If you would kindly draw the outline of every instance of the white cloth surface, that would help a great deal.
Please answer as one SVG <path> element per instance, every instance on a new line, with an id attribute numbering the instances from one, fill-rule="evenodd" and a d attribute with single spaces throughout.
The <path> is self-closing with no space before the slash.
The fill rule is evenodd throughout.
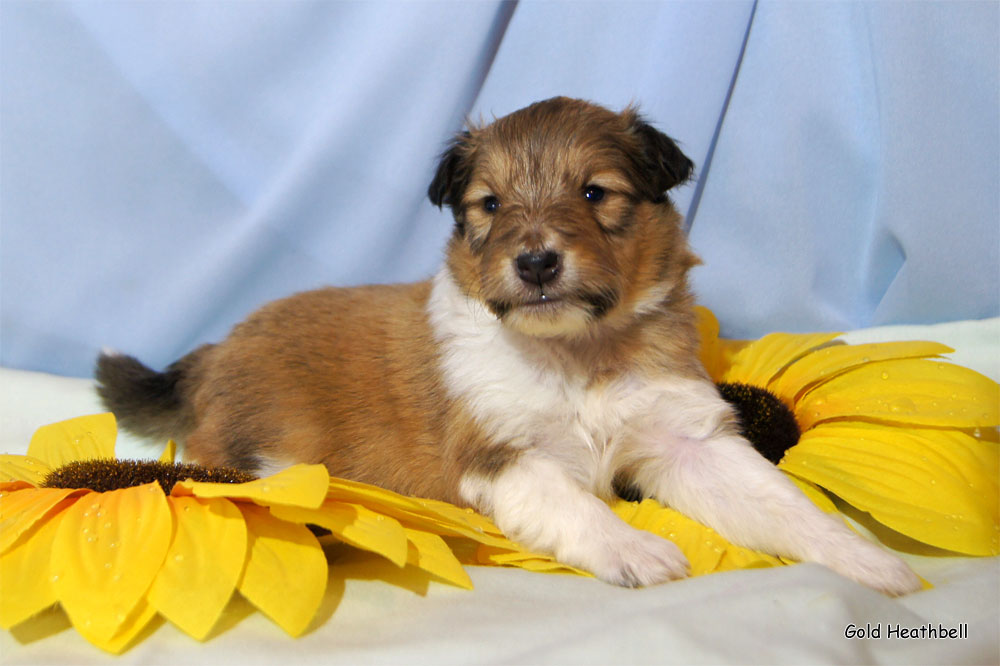
<path id="1" fill-rule="evenodd" d="M 0 662 L 7 664 L 475 664 L 633 664 L 771 663 L 1000 664 L 1000 561 L 996 558 L 932 558 L 901 554 L 935 588 L 892 600 L 812 564 L 710 575 L 639 590 L 624 590 L 588 578 L 469 566 L 474 592 L 434 583 L 420 592 L 373 580 L 353 578 L 338 565 L 332 567 L 328 594 L 313 629 L 299 640 L 290 639 L 260 613 L 251 614 L 202 644 L 165 623 L 121 658 L 106 656 L 69 629 L 35 642 L 21 643 L 9 632 L 0 632 Z M 100 410 L 90 381 L 0 368 L 0 453 L 23 453 L 36 426 Z M 938 340 L 957 349 L 950 358 L 996 379 L 1000 378 L 1000 319 L 921 326 L 895 326 L 855 331 L 844 337 L 852 342 L 918 339 Z M 917 627 L 928 624 L 952 627 L 968 624 L 968 639 L 891 639 L 887 634 L 890 625 Z M 117 450 L 121 457 L 155 457 L 160 451 L 122 433 Z M 861 640 L 844 637 L 849 625 L 881 625 L 881 638 Z"/>
<path id="2" fill-rule="evenodd" d="M 467 115 L 487 120 L 553 94 L 576 95 L 617 109 L 636 101 L 655 125 L 678 140 L 698 167 L 695 181 L 670 193 L 690 224 L 692 244 L 707 263 L 693 272 L 699 299 L 716 311 L 729 337 L 755 337 L 773 330 L 852 329 L 876 325 L 976 319 L 1000 315 L 1000 71 L 1000 4 L 993 2 L 783 2 L 779 1 L 561 2 L 230 2 L 226 0 L 123 2 L 2 0 L 0 21 L 0 365 L 87 377 L 98 349 L 111 345 L 161 368 L 201 343 L 217 340 L 252 310 L 269 300 L 318 285 L 422 279 L 434 272 L 453 221 L 425 199 L 436 156 Z"/>

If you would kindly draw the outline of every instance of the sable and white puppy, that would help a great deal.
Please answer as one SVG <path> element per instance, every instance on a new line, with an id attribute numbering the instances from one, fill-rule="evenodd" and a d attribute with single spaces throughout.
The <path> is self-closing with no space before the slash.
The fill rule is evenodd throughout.
<path id="1" fill-rule="evenodd" d="M 265 475 L 296 462 L 325 463 L 333 475 L 473 507 L 490 516 L 513 539 L 619 585 L 646 585 L 685 576 L 689 564 L 674 543 L 621 522 L 605 503 L 624 482 L 713 528 L 734 543 L 800 560 L 817 561 L 854 580 L 894 595 L 919 589 L 918 579 L 899 558 L 856 535 L 840 521 L 822 513 L 738 434 L 733 413 L 700 366 L 687 271 L 696 264 L 666 191 L 687 179 L 693 166 L 672 141 L 628 109 L 618 114 L 582 101 L 555 97 L 459 135 L 443 157 L 429 192 L 432 203 L 451 206 L 456 223 L 443 268 L 432 280 L 416 284 L 316 290 L 269 304 L 238 325 L 224 342 L 201 347 L 158 374 L 127 355 L 102 355 L 97 368 L 101 396 L 126 428 L 141 434 L 184 439 L 186 458 L 202 464 L 233 466 Z"/>

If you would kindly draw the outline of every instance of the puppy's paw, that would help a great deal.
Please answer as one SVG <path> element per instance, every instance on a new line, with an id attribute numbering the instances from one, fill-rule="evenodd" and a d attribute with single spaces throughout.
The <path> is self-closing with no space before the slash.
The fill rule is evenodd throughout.
<path id="1" fill-rule="evenodd" d="M 689 569 L 687 558 L 675 544 L 648 532 L 625 526 L 614 537 L 605 541 L 592 543 L 574 553 L 568 555 L 567 560 L 573 559 L 600 579 L 613 584 L 628 587 L 640 587 L 686 577 Z"/>
<path id="2" fill-rule="evenodd" d="M 859 536 L 851 534 L 852 538 L 816 558 L 816 561 L 827 566 L 843 576 L 891 596 L 899 596 L 920 590 L 922 586 L 919 578 L 902 559 L 890 552 L 874 544 Z"/>

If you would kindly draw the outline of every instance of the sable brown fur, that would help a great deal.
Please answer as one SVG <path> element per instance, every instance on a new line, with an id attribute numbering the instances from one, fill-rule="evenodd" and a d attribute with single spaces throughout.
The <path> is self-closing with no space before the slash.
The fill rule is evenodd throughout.
<path id="1" fill-rule="evenodd" d="M 130 430 L 185 440 L 186 458 L 206 465 L 236 467 L 264 476 L 297 462 L 324 463 L 334 475 L 477 508 L 515 541 L 620 586 L 651 585 L 687 575 L 689 563 L 675 543 L 626 524 L 604 501 L 616 491 L 653 498 L 712 528 L 735 544 L 797 560 L 815 561 L 891 595 L 920 589 L 920 581 L 899 558 L 869 543 L 812 503 L 790 480 L 737 432 L 733 407 L 724 401 L 698 361 L 698 339 L 686 273 L 696 264 L 666 191 L 688 178 L 693 166 L 672 141 L 628 109 L 618 114 L 578 100 L 555 97 L 458 135 L 443 156 L 427 193 L 434 204 L 450 206 L 456 220 L 443 268 L 427 283 L 311 291 L 269 304 L 234 329 L 224 342 L 202 347 L 158 374 L 130 357 L 103 354 L 98 361 L 99 390 L 106 403 Z"/>
<path id="2" fill-rule="evenodd" d="M 581 101 L 557 97 L 460 134 L 443 157 L 428 194 L 433 203 L 452 207 L 456 224 L 447 249 L 446 268 L 465 295 L 483 303 L 508 326 L 529 332 L 523 353 L 584 379 L 590 387 L 629 373 L 702 377 L 687 272 L 698 260 L 689 250 L 678 216 L 664 192 L 689 177 L 692 165 L 669 138 L 656 131 L 630 109 L 618 114 Z M 428 319 L 429 281 L 421 284 L 320 289 L 271 303 L 237 326 L 224 342 L 203 347 L 170 368 L 170 381 L 152 382 L 162 393 L 153 396 L 134 380 L 153 372 L 127 356 L 101 356 L 97 373 L 102 397 L 126 427 L 147 434 L 168 435 L 185 441 L 185 458 L 199 463 L 255 470 L 263 463 L 325 463 L 333 475 L 376 484 L 404 493 L 465 503 L 458 493 L 459 478 L 469 471 L 488 477 L 498 472 L 519 454 L 474 419 L 468 405 L 447 390 L 441 373 L 442 350 Z M 545 289 L 511 279 L 511 262 L 521 253 L 553 247 L 572 261 L 573 271 L 547 287 L 556 305 L 531 305 Z M 597 204 L 587 200 L 585 189 L 596 184 L 604 195 Z M 492 195 L 502 203 L 494 214 L 484 211 L 483 200 Z M 573 307 L 579 316 L 569 321 L 564 314 Z"/>

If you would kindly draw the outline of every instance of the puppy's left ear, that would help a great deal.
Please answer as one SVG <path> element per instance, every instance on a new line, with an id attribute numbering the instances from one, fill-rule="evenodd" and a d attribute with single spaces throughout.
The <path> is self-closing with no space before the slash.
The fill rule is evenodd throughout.
<path id="1" fill-rule="evenodd" d="M 684 154 L 670 137 L 657 130 L 637 115 L 632 114 L 630 130 L 640 141 L 641 163 L 649 194 L 653 200 L 662 200 L 665 192 L 674 187 L 685 182 L 691 177 L 694 166 L 693 162 Z"/>

